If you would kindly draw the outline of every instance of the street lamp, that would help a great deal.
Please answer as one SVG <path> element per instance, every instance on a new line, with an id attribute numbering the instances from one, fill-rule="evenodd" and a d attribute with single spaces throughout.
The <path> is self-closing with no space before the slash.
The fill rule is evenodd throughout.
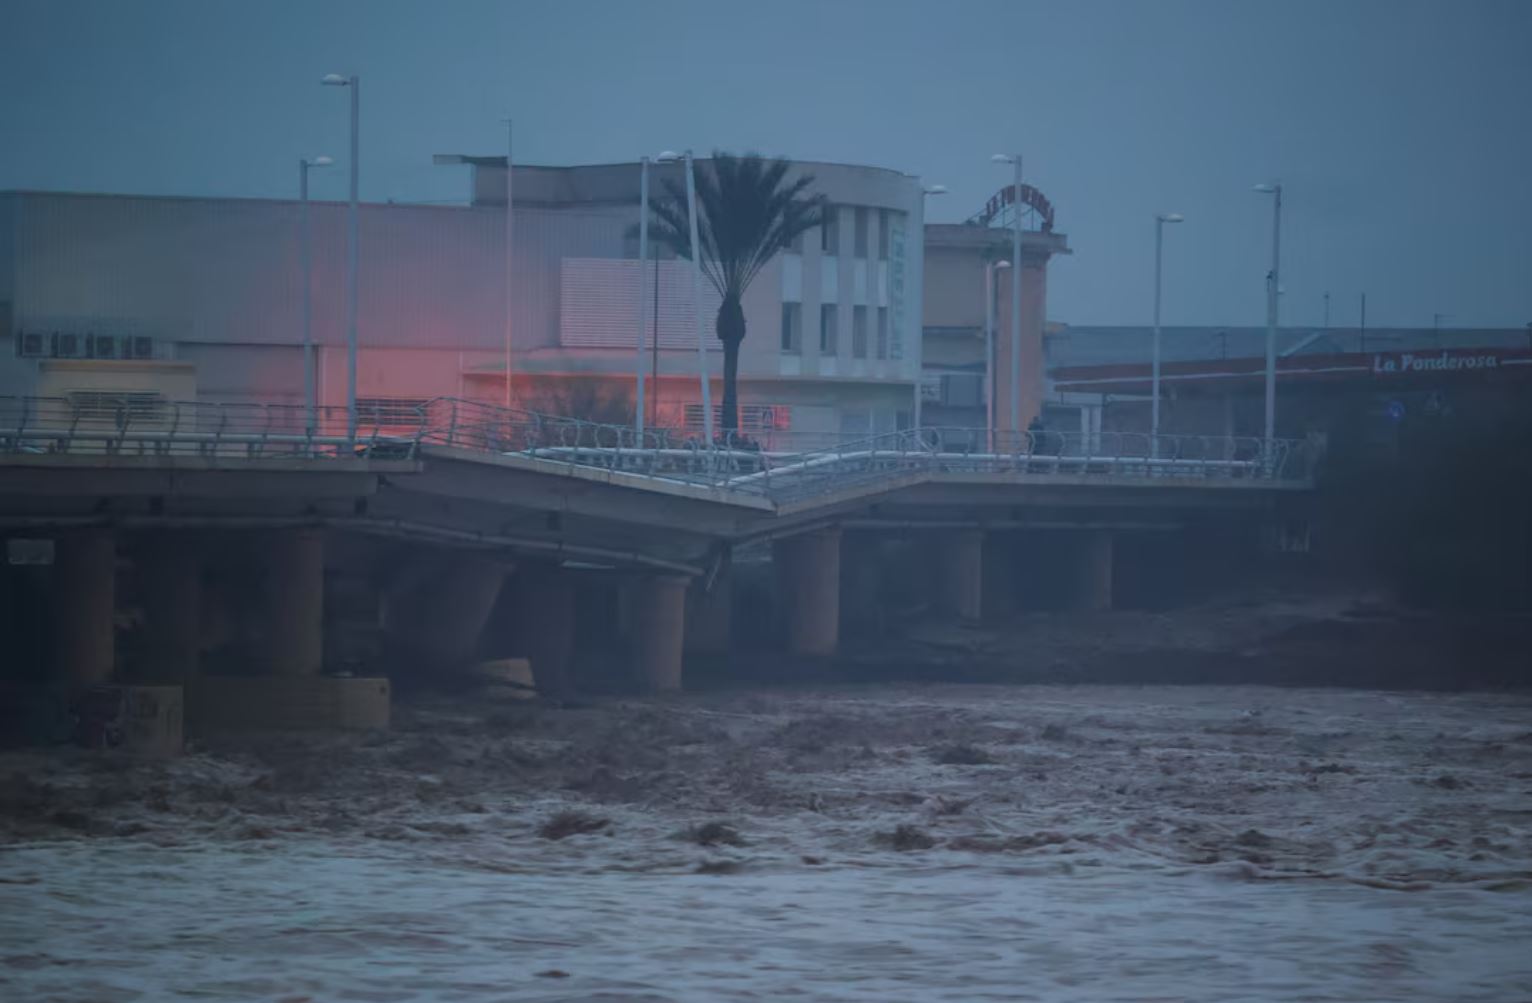
<path id="1" fill-rule="evenodd" d="M 1184 222 L 1184 216 L 1177 213 L 1161 213 L 1156 215 L 1155 278 L 1152 353 L 1152 403 L 1151 432 L 1152 454 L 1157 456 L 1160 427 L 1161 376 L 1161 331 L 1160 327 L 1162 275 L 1162 248 L 1164 224 Z"/>
<path id="2" fill-rule="evenodd" d="M 916 317 L 916 333 L 913 340 L 914 372 L 914 391 L 911 418 L 911 426 L 918 440 L 921 436 L 923 401 L 924 367 L 923 354 L 923 317 Z M 916 241 L 914 253 L 919 255 L 920 271 L 924 272 L 924 244 L 925 198 L 948 194 L 948 187 L 941 184 L 921 185 L 921 197 L 917 204 L 918 214 L 913 228 Z M 916 312 L 923 313 L 923 292 L 918 300 L 919 308 Z M 919 293 L 921 288 L 918 282 L 908 286 Z"/>
<path id="3" fill-rule="evenodd" d="M 504 406 L 509 411 L 513 402 L 512 379 L 513 319 L 514 297 L 513 292 L 514 235 L 513 183 L 514 175 L 514 121 L 507 118 L 506 197 L 504 272 L 504 301 L 503 364 L 505 381 L 504 392 Z"/>
<path id="4" fill-rule="evenodd" d="M 643 448 L 645 395 L 645 328 L 648 312 L 647 296 L 648 290 L 645 273 L 648 249 L 648 231 L 649 199 L 648 194 L 650 158 L 644 155 L 640 160 L 640 212 L 637 280 L 639 288 L 635 372 L 636 379 L 635 436 L 635 448 Z M 658 333 L 656 329 L 655 336 L 657 342 Z"/>
<path id="5" fill-rule="evenodd" d="M 300 250 L 302 277 L 302 343 L 303 347 L 306 424 L 307 435 L 311 438 L 315 435 L 317 406 L 314 349 L 312 336 L 311 307 L 312 272 L 311 235 L 309 204 L 309 169 L 316 167 L 328 167 L 334 163 L 331 157 L 323 155 L 310 158 L 300 158 Z"/>
<path id="6" fill-rule="evenodd" d="M 1009 394 L 1009 426 L 1013 435 L 1019 435 L 1020 430 L 1021 282 L 1022 245 L 1022 215 L 1021 208 L 1022 158 L 1019 153 L 1010 155 L 1004 154 L 994 154 L 991 159 L 994 163 L 1011 163 L 1014 168 L 1013 191 L 1013 239 Z"/>
<path id="7" fill-rule="evenodd" d="M 1274 437 L 1276 356 L 1275 346 L 1280 282 L 1280 224 L 1283 187 L 1280 183 L 1264 183 L 1253 186 L 1253 191 L 1273 195 L 1273 225 L 1272 262 L 1267 281 L 1267 295 L 1268 299 L 1264 404 L 1264 429 L 1265 451 L 1270 456 Z"/>
<path id="8" fill-rule="evenodd" d="M 985 367 L 984 371 L 986 406 L 986 452 L 994 453 L 995 392 L 994 347 L 996 301 L 995 297 L 994 272 L 1011 267 L 1011 261 L 1001 259 L 985 266 Z"/>
<path id="9" fill-rule="evenodd" d="M 679 160 L 684 162 L 692 267 L 693 305 L 697 330 L 697 342 L 703 425 L 706 444 L 711 447 L 714 443 L 711 404 L 710 378 L 705 339 L 705 327 L 702 308 L 699 224 L 695 186 L 693 152 L 689 149 L 679 156 L 673 151 L 665 150 L 654 159 L 657 163 L 669 163 Z"/>
<path id="10" fill-rule="evenodd" d="M 322 78 L 321 85 L 348 87 L 350 100 L 350 143 L 347 270 L 347 435 L 349 447 L 354 451 L 357 429 L 357 353 L 358 339 L 357 322 L 359 158 L 359 78 L 354 74 L 348 77 L 331 73 Z"/>

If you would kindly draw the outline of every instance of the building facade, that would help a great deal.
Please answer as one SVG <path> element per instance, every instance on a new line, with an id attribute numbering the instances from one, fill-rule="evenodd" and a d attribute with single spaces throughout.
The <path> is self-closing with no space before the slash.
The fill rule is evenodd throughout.
<path id="1" fill-rule="evenodd" d="M 1414 423 L 1458 412 L 1515 408 L 1532 377 L 1532 329 L 1280 329 L 1276 337 L 1276 433 L 1279 437 L 1340 439 L 1364 449 L 1395 449 L 1400 431 Z M 1176 327 L 1162 329 L 1161 432 L 1165 435 L 1259 437 L 1264 434 L 1265 328 Z M 1046 423 L 1065 431 L 1142 434 L 1151 431 L 1152 329 L 1143 327 L 1060 327 L 1046 337 L 1048 392 L 1043 408 Z"/>
<path id="2" fill-rule="evenodd" d="M 469 199 L 462 205 L 363 204 L 359 210 L 358 411 L 362 423 L 406 419 L 434 397 L 458 397 L 627 425 L 633 421 L 637 370 L 646 373 L 646 424 L 692 437 L 702 428 L 698 340 L 706 357 L 715 409 L 721 399 L 722 348 L 713 331 L 719 295 L 703 280 L 700 319 L 694 311 L 691 266 L 654 246 L 641 276 L 638 258 L 639 165 L 581 167 L 516 167 L 508 215 L 505 159 L 444 155 L 437 163 L 467 166 Z M 303 205 L 290 201 L 0 192 L 0 394 L 102 402 L 128 393 L 144 409 L 170 401 L 305 403 Z M 739 375 L 742 431 L 773 449 L 797 449 L 909 427 L 925 407 L 924 424 L 984 425 L 984 270 L 1008 244 L 1010 232 L 987 221 L 925 227 L 920 180 L 892 170 L 835 164 L 795 163 L 829 205 L 827 221 L 769 262 L 747 290 Z M 318 404 L 341 409 L 347 400 L 346 252 L 348 207 L 342 202 L 309 204 L 311 325 Z M 1047 260 L 1066 246 L 1050 229 L 1025 234 L 1023 333 L 1026 422 L 1042 395 L 1041 345 Z M 996 286 L 1000 372 L 1009 356 L 1009 284 Z M 652 166 L 651 196 L 684 177 L 679 163 Z M 640 317 L 640 280 L 648 286 L 646 316 Z"/>

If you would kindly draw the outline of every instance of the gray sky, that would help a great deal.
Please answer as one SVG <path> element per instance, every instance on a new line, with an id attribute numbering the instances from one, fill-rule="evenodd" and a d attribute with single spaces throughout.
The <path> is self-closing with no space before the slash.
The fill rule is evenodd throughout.
<path id="1" fill-rule="evenodd" d="M 894 167 L 952 189 L 930 203 L 930 219 L 953 221 L 971 214 L 1009 175 L 989 154 L 1021 149 L 1028 179 L 1050 196 L 1077 252 L 1051 272 L 1049 317 L 1076 324 L 1148 323 L 1152 299 L 1153 213 L 1180 210 L 1189 221 L 1166 232 L 1166 324 L 1261 324 L 1270 240 L 1270 198 L 1248 192 L 1252 183 L 1276 177 L 1285 183 L 1283 321 L 1319 324 L 1324 290 L 1332 291 L 1332 325 L 1356 325 L 1358 293 L 1368 292 L 1368 325 L 1464 326 L 1522 326 L 1532 315 L 1532 2 L 1145 0 L 773 0 L 769 3 L 597 0 L 323 2 L 319 0 L 7 0 L 0 37 L 0 187 L 198 195 L 291 196 L 300 154 L 345 154 L 345 92 L 317 86 L 326 71 L 363 75 L 363 198 L 450 201 L 467 192 L 461 169 L 431 167 L 433 152 L 500 152 L 506 116 L 516 117 L 518 160 L 554 164 L 627 160 L 668 147 L 719 148 Z M 344 197 L 343 169 L 316 180 L 319 197 Z"/>

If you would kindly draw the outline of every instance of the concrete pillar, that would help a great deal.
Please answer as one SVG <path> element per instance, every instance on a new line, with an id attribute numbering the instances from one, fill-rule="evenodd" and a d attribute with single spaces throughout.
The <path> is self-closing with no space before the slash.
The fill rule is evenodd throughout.
<path id="1" fill-rule="evenodd" d="M 733 603 L 732 576 L 726 568 L 714 578 L 711 589 L 704 590 L 702 580 L 698 580 L 689 590 L 685 620 L 685 651 L 701 654 L 717 654 L 727 652 L 730 648 L 732 628 L 732 607 Z"/>
<path id="2" fill-rule="evenodd" d="M 840 584 L 840 552 L 841 532 L 837 527 L 807 533 L 775 542 L 773 559 L 777 566 L 779 602 L 784 615 L 788 651 L 793 654 L 814 655 L 832 655 L 838 647 Z"/>
<path id="3" fill-rule="evenodd" d="M 91 529 L 72 532 L 58 537 L 55 542 L 51 621 L 54 657 L 58 675 L 71 686 L 93 686 L 109 683 L 115 670 L 114 651 L 116 590 L 115 585 L 115 539 L 109 530 Z"/>
<path id="4" fill-rule="evenodd" d="M 897 594 L 899 590 L 889 581 L 890 577 L 901 573 L 885 557 L 882 538 L 876 531 L 843 532 L 840 544 L 840 574 L 838 632 L 849 637 L 878 636 L 885 630 L 889 606 L 896 602 L 890 593 Z"/>
<path id="5" fill-rule="evenodd" d="M 687 578 L 675 576 L 658 576 L 638 582 L 633 591 L 633 649 L 637 679 L 647 689 L 653 691 L 678 691 L 682 684 L 682 656 L 685 634 Z"/>
<path id="6" fill-rule="evenodd" d="M 574 644 L 575 589 L 570 574 L 555 566 L 530 564 L 518 570 L 515 580 L 513 631 L 514 635 L 513 655 L 529 659 L 537 688 L 543 694 L 557 697 L 566 696 L 573 689 L 570 668 Z"/>
<path id="7" fill-rule="evenodd" d="M 444 559 L 415 586 L 391 601 L 392 632 L 406 646 L 439 666 L 456 667 L 469 662 L 477 653 L 481 636 L 489 620 L 511 566 L 470 553 Z"/>
<path id="8" fill-rule="evenodd" d="M 1084 533 L 1080 550 L 1077 602 L 1078 608 L 1093 610 L 1107 610 L 1112 608 L 1113 586 L 1114 538 L 1109 531 L 1098 530 Z"/>
<path id="9" fill-rule="evenodd" d="M 982 580 L 981 591 L 982 615 L 985 620 L 1005 620 L 1019 609 L 1017 574 L 1018 550 L 1016 532 L 993 532 L 985 535 L 980 571 Z"/>
<path id="10" fill-rule="evenodd" d="M 202 568 L 198 549 L 185 533 L 148 536 L 142 543 L 138 560 L 144 612 L 145 654 L 144 679 L 164 683 L 185 683 L 196 676 L 199 665 L 202 625 Z"/>
<path id="11" fill-rule="evenodd" d="M 282 676 L 302 676 L 318 674 L 323 666 L 323 633 L 324 553 L 322 532 L 315 529 L 275 531 L 261 536 L 255 556 L 263 570 L 260 635 L 257 658 L 263 674 Z"/>
<path id="12" fill-rule="evenodd" d="M 961 530 L 942 534 L 939 543 L 939 608 L 965 621 L 976 621 L 982 618 L 984 534 L 978 530 Z"/>

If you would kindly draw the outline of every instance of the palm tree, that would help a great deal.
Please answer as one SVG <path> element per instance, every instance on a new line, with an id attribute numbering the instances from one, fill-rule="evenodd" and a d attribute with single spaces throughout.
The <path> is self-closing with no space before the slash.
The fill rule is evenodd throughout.
<path id="1" fill-rule="evenodd" d="M 723 298 L 715 322 L 715 332 L 724 349 L 724 385 L 721 425 L 728 440 L 738 431 L 737 374 L 740 346 L 747 332 L 741 299 L 754 278 L 773 256 L 789 247 L 799 235 L 824 223 L 825 209 L 823 198 L 804 194 L 814 181 L 809 174 L 787 181 L 791 165 L 786 159 L 767 159 L 753 152 L 740 156 L 715 151 L 710 170 L 694 169 L 699 215 L 699 240 L 702 246 L 701 270 Z M 667 199 L 650 199 L 655 239 L 673 249 L 681 257 L 690 259 L 691 252 L 684 183 L 666 178 Z"/>

